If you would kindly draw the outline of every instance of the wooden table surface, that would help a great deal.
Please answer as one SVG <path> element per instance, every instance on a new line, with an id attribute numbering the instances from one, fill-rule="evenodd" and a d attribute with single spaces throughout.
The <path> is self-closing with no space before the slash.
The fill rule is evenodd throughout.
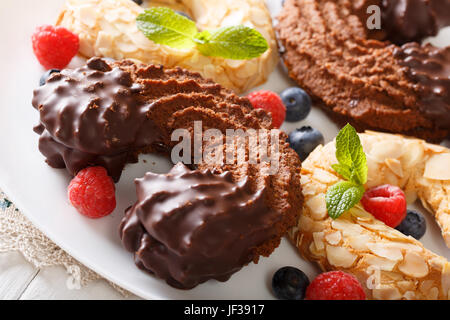
<path id="1" fill-rule="evenodd" d="M 9 252 L 5 253 L 0 253 L 0 300 L 38 299 L 47 300 L 58 300 L 87 299 L 104 300 L 141 299 L 134 295 L 125 297 L 111 286 L 107 281 L 103 280 L 93 281 L 86 286 L 79 289 L 69 289 L 66 284 L 68 278 L 68 274 L 63 266 L 53 267 L 47 267 L 40 269 L 36 268 L 31 264 L 25 260 L 21 253 L 17 252 Z"/>

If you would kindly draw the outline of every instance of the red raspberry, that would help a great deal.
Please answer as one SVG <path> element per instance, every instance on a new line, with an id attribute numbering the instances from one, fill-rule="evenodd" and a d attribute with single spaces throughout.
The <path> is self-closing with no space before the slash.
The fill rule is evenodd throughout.
<path id="1" fill-rule="evenodd" d="M 404 192 L 398 187 L 390 185 L 383 185 L 367 190 L 362 198 L 361 202 L 365 210 L 372 214 L 376 218 L 382 221 L 387 225 L 393 228 L 397 227 L 403 220 L 406 216 L 407 210 L 407 205 Z"/>
<path id="2" fill-rule="evenodd" d="M 62 69 L 66 67 L 77 53 L 79 49 L 79 39 L 77 35 L 62 27 L 57 27 L 49 25 L 45 25 L 43 26 L 37 27 L 32 36 L 32 40 L 33 50 L 37 58 L 42 66 L 47 69 Z"/>
<path id="3" fill-rule="evenodd" d="M 332 271 L 330 272 L 323 273 L 316 277 L 308 287 L 306 291 L 306 300 L 365 300 L 366 298 L 364 290 L 358 280 L 352 275 L 339 271 Z"/>
<path id="4" fill-rule="evenodd" d="M 68 187 L 68 197 L 73 206 L 82 214 L 90 218 L 100 218 L 109 214 L 116 208 L 115 187 L 112 179 L 108 175 L 106 169 L 102 167 L 89 167 L 82 170 L 73 178 Z"/>
<path id="5" fill-rule="evenodd" d="M 284 121 L 286 116 L 286 108 L 283 103 L 280 97 L 275 93 L 270 91 L 262 90 L 261 91 L 251 92 L 247 97 L 250 101 L 255 109 L 260 108 L 265 110 L 271 113 L 272 117 L 272 123 L 274 128 L 280 128 Z"/>

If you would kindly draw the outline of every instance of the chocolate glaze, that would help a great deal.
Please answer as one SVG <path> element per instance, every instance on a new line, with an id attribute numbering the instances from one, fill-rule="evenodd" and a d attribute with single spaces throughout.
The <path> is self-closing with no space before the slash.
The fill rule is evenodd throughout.
<path id="1" fill-rule="evenodd" d="M 420 110 L 428 117 L 434 120 L 437 126 L 444 128 L 450 128 L 450 47 L 440 49 L 428 44 L 422 47 L 417 43 L 408 43 L 395 50 L 395 55 L 399 60 L 400 64 L 406 68 L 405 72 L 412 80 L 416 82 L 416 90 L 419 94 L 420 101 L 419 106 Z"/>
<path id="2" fill-rule="evenodd" d="M 241 162 L 214 166 L 205 161 L 196 165 L 197 172 L 172 171 L 172 178 L 150 174 L 137 183 L 139 201 L 127 213 L 121 228 L 121 235 L 126 248 L 135 253 L 135 261 L 138 267 L 161 276 L 174 286 L 187 288 L 211 278 L 224 280 L 248 262 L 257 260 L 259 256 L 269 256 L 279 244 L 281 238 L 297 221 L 303 202 L 300 180 L 301 163 L 296 153 L 288 146 L 286 133 L 279 136 L 279 170 L 271 176 L 265 163 L 248 163 L 249 146 L 241 156 Z M 40 124 L 34 128 L 40 136 L 40 149 L 52 167 L 65 168 L 72 174 L 89 165 L 103 165 L 117 182 L 125 163 L 136 160 L 139 153 L 158 152 L 169 153 L 175 143 L 170 139 L 172 131 L 183 127 L 192 133 L 194 121 L 203 120 L 203 129 L 214 128 L 225 133 L 225 129 L 272 129 L 272 119 L 263 109 L 254 110 L 247 98 L 241 97 L 196 73 L 178 68 L 168 69 L 155 65 L 137 65 L 130 61 L 106 62 L 102 59 L 94 59 L 81 69 L 63 71 L 61 76 L 54 75 L 45 86 L 35 91 L 33 103 L 40 113 Z M 100 105 L 89 111 L 90 100 Z M 218 173 L 230 172 L 216 176 L 203 170 L 213 170 Z M 213 184 L 218 181 L 220 186 L 215 190 Z M 179 205 L 182 212 L 177 211 L 173 205 Z M 185 240 L 191 241 L 192 247 L 188 246 Z M 172 192 L 180 192 L 176 198 Z M 175 173 L 181 177 L 174 180 Z M 205 224 L 200 227 L 196 222 Z"/>
<path id="3" fill-rule="evenodd" d="M 74 70 L 66 69 L 50 77 L 45 85 L 35 90 L 32 102 L 33 106 L 40 111 L 41 135 L 39 142 L 39 149 L 47 157 L 47 161 L 52 167 L 61 168 L 67 167 L 70 173 L 75 174 L 81 169 L 90 165 L 104 165 L 116 182 L 126 162 L 136 157 L 132 154 L 140 148 L 150 145 L 155 141 L 157 137 L 153 123 L 146 115 L 150 107 L 140 96 L 142 85 L 134 82 L 130 73 L 118 67 L 112 67 L 103 60 L 98 58 L 93 58 L 88 61 L 86 66 Z"/>
<path id="4" fill-rule="evenodd" d="M 420 41 L 426 37 L 431 36 L 435 36 L 442 27 L 450 25 L 450 0 L 382 0 L 382 28 L 386 31 L 387 37 L 392 42 L 400 45 L 413 41 Z"/>
<path id="5" fill-rule="evenodd" d="M 440 49 L 428 44 L 422 47 L 417 43 L 429 36 L 435 36 L 440 28 L 450 25 L 450 0 L 383 0 L 383 27 L 387 33 L 388 39 L 397 44 L 405 44 L 401 47 L 395 47 L 394 56 L 398 59 L 401 66 L 405 67 L 405 73 L 415 84 L 415 90 L 419 96 L 418 106 L 419 110 L 424 113 L 427 118 L 432 119 L 436 126 L 440 128 L 450 128 L 450 47 Z"/>
<path id="6" fill-rule="evenodd" d="M 45 124 L 46 131 L 57 141 L 70 148 L 97 155 L 107 155 L 116 154 L 128 150 L 130 145 L 138 147 L 148 145 L 153 135 L 149 134 L 152 127 L 147 121 L 146 115 L 150 106 L 138 96 L 143 86 L 133 82 L 131 74 L 117 67 L 112 68 L 102 60 L 94 58 L 88 61 L 87 65 L 74 70 L 65 69 L 51 77 L 44 86 L 40 87 L 34 91 L 33 106 L 40 111 L 41 123 Z M 148 130 L 147 134 L 140 132 Z"/>
<path id="7" fill-rule="evenodd" d="M 139 67 L 130 61 L 108 62 L 99 58 L 91 58 L 86 66 L 73 70 L 67 69 L 51 76 L 45 85 L 35 89 L 32 104 L 40 112 L 40 123 L 34 130 L 41 135 L 38 148 L 46 157 L 49 165 L 56 168 L 66 168 L 72 176 L 87 166 L 98 165 L 104 166 L 115 181 L 119 180 L 122 171 L 127 162 L 137 162 L 137 155 L 142 152 L 170 150 L 170 123 L 176 112 L 188 107 L 198 107 L 215 110 L 225 115 L 231 121 L 239 118 L 240 125 L 255 128 L 270 126 L 270 116 L 260 110 L 253 110 L 249 101 L 196 74 L 178 68 L 165 70 L 160 66 L 151 65 Z M 235 127 L 232 123 L 229 128 Z"/>
<path id="8" fill-rule="evenodd" d="M 274 226 L 282 217 L 265 204 L 265 188 L 253 193 L 247 177 L 237 183 L 233 183 L 231 171 L 215 175 L 210 170 L 192 171 L 182 164 L 178 164 L 166 175 L 147 173 L 144 178 L 135 180 L 138 199 L 134 206 L 128 209 L 120 227 L 121 238 L 126 249 L 135 253 L 135 260 L 138 266 L 147 270 L 166 280 L 169 284 L 178 288 L 191 288 L 209 279 L 226 280 L 243 266 L 258 258 L 254 251 L 260 245 L 275 234 Z"/>

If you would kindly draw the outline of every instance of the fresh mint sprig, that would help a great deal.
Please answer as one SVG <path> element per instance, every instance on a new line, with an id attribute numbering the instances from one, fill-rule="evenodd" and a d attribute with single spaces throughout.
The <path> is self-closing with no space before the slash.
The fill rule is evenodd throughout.
<path id="1" fill-rule="evenodd" d="M 136 21 L 138 29 L 142 31 L 146 37 L 156 43 L 166 45 L 178 49 L 187 49 L 195 46 L 194 38 L 198 31 L 194 21 L 176 13 L 171 9 L 163 7 L 155 7 L 145 10 L 143 14 L 138 15 Z"/>
<path id="2" fill-rule="evenodd" d="M 219 57 L 230 59 L 240 60 L 256 58 L 268 50 L 269 46 L 265 38 L 256 30 L 242 25 L 220 28 L 216 30 L 207 30 L 198 32 L 195 22 L 177 13 L 170 8 L 160 7 L 154 7 L 146 10 L 138 16 L 136 21 L 138 29 L 141 30 L 148 39 L 156 43 L 166 45 L 178 49 L 189 49 L 196 47 L 200 53 L 206 56 Z"/>
<path id="3" fill-rule="evenodd" d="M 348 123 L 339 133 L 336 139 L 336 157 L 339 163 L 331 165 L 335 171 L 348 181 L 342 181 L 337 183 L 328 189 L 325 197 L 328 213 L 331 218 L 336 219 L 353 207 L 361 200 L 365 191 L 363 186 L 367 181 L 368 170 L 366 157 L 359 138 L 355 129 Z"/>
<path id="4" fill-rule="evenodd" d="M 213 31 L 204 31 L 198 34 L 195 38 L 197 44 L 197 48 L 203 55 L 208 56 L 220 57 L 237 60 L 257 58 L 269 48 L 266 40 L 257 30 L 241 25 L 238 26 L 226 27 Z"/>

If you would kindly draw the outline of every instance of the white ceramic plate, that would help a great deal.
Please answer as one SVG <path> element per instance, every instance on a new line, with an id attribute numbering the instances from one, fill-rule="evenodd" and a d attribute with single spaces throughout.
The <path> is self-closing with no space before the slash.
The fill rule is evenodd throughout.
<path id="1" fill-rule="evenodd" d="M 271 275 L 279 268 L 288 265 L 299 267 L 312 279 L 318 271 L 315 266 L 301 259 L 294 248 L 284 239 L 280 247 L 268 258 L 261 259 L 259 265 L 252 264 L 237 273 L 227 282 L 208 281 L 192 290 L 186 291 L 171 288 L 163 281 L 147 275 L 136 268 L 131 255 L 122 248 L 117 229 L 125 208 L 135 201 L 133 178 L 142 176 L 146 171 L 167 172 L 171 166 L 165 158 L 143 155 L 139 163 L 127 167 L 117 187 L 117 208 L 113 214 L 100 220 L 93 220 L 82 217 L 67 201 L 66 189 L 70 179 L 65 170 L 52 169 L 45 162 L 37 147 L 38 136 L 31 130 L 38 120 L 38 113 L 31 107 L 32 90 L 36 87 L 43 70 L 32 53 L 30 35 L 37 25 L 53 23 L 64 0 L 47 0 L 43 1 L 27 0 L 1 0 L 0 5 L 0 27 L 1 33 L 0 68 L 1 72 L 0 85 L 0 186 L 8 196 L 34 224 L 60 246 L 82 263 L 106 278 L 141 297 L 151 299 L 273 299 L 270 288 Z M 288 131 L 303 125 L 310 125 L 320 130 L 329 142 L 337 133 L 339 129 L 318 110 L 314 110 L 306 121 L 286 125 L 282 128 Z M 434 251 L 450 259 L 450 250 L 445 247 L 436 223 L 428 217 L 428 230 L 423 240 L 424 244 Z M 281 67 L 271 75 L 270 82 L 261 87 L 279 92 L 293 84 L 284 74 Z M 273 0 L 268 2 L 274 15 L 279 8 L 281 0 Z"/>

